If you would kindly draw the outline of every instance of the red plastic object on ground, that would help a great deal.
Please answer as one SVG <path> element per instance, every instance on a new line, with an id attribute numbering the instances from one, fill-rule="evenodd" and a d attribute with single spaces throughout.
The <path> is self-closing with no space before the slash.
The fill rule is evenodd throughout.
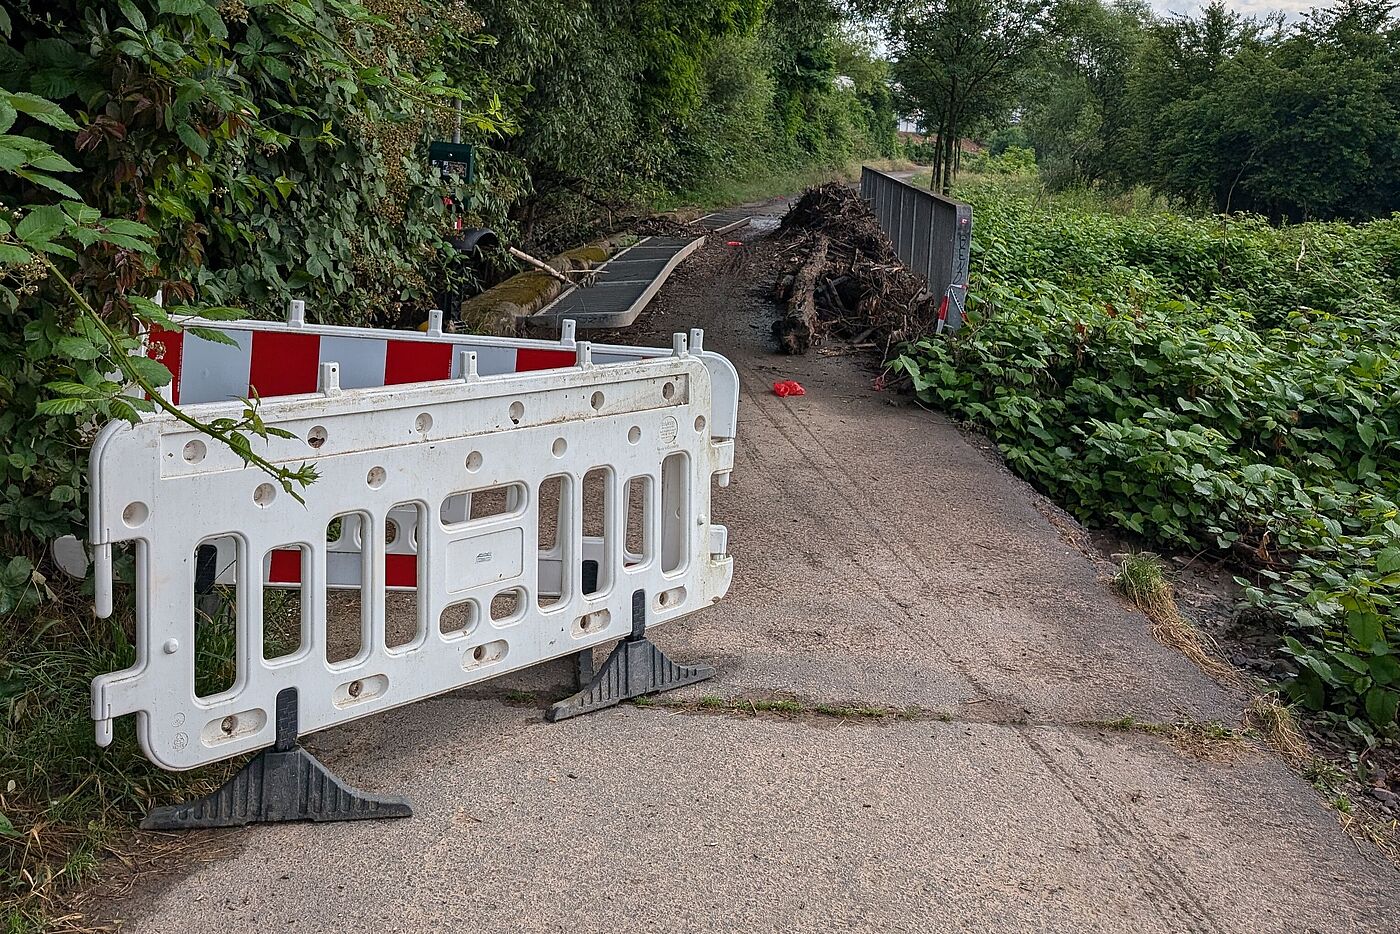
<path id="1" fill-rule="evenodd" d="M 774 383 L 773 388 L 774 393 L 780 397 L 797 396 L 801 396 L 805 395 L 805 390 L 800 384 L 795 381 L 788 380 Z"/>

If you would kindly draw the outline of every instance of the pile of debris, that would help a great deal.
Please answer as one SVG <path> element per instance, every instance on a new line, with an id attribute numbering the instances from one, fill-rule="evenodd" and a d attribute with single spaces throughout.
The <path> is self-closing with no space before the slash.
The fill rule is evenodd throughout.
<path id="1" fill-rule="evenodd" d="M 854 344 L 885 348 L 922 336 L 934 330 L 941 300 L 928 292 L 922 278 L 904 266 L 871 210 L 856 190 L 836 182 L 808 189 L 783 218 L 779 231 L 796 240 L 797 248 L 791 250 L 792 260 L 780 274 L 774 297 L 786 306 L 784 315 L 774 323 L 773 333 L 781 351 L 800 355 L 832 333 L 853 339 Z"/>

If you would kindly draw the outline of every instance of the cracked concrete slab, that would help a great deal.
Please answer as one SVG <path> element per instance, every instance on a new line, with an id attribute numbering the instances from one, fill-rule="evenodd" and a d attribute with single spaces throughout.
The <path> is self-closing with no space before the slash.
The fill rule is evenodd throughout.
<path id="1" fill-rule="evenodd" d="M 1310 787 L 1273 754 L 1250 746 L 1223 763 L 1190 758 L 1161 737 L 1081 726 L 1121 717 L 1239 721 L 1241 702 L 1150 636 L 1148 622 L 1117 599 L 1095 565 L 1052 525 L 1033 493 L 978 451 L 942 416 L 890 405 L 860 361 L 834 355 L 785 360 L 769 354 L 763 278 L 738 270 L 718 246 L 683 266 L 642 320 L 653 329 L 706 327 L 706 345 L 732 356 L 744 385 L 734 487 L 718 495 L 714 513 L 729 524 L 737 578 L 725 602 L 654 633 L 674 658 L 718 665 L 717 679 L 678 693 L 684 699 L 795 694 L 820 701 L 921 706 L 954 717 L 905 722 L 701 715 L 629 706 L 550 726 L 522 693 L 567 694 L 565 666 L 554 664 L 317 735 L 311 743 L 346 781 L 413 797 L 417 815 L 406 821 L 315 826 L 262 826 L 210 835 L 236 852 L 143 886 L 133 898 L 104 905 L 103 915 L 150 934 L 292 930 L 605 932 L 684 931 L 1250 932 L 1395 932 L 1400 899 L 1395 869 L 1370 847 L 1347 836 Z M 781 377 L 801 380 L 809 395 L 778 400 L 767 387 Z"/>

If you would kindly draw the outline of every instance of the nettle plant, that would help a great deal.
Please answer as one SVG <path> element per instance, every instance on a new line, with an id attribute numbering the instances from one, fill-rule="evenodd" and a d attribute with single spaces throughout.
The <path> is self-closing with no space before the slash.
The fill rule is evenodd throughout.
<path id="1" fill-rule="evenodd" d="M 1050 211 L 1001 188 L 970 191 L 978 216 L 970 324 L 951 339 L 917 341 L 892 362 L 924 399 L 982 426 L 998 443 L 1009 465 L 1092 524 L 1116 524 L 1146 539 L 1192 553 L 1211 550 L 1248 570 L 1245 599 L 1280 620 L 1287 635 L 1280 649 L 1296 670 L 1285 686 L 1293 698 L 1365 735 L 1394 731 L 1400 694 L 1400 325 L 1393 300 L 1400 288 L 1400 219 L 1363 225 L 1311 224 L 1276 230 L 1256 220 L 1225 224 L 1169 215 L 1118 217 L 1056 203 Z"/>
<path id="2" fill-rule="evenodd" d="M 9 132 L 22 114 L 51 129 L 76 134 L 79 126 L 56 104 L 32 94 L 0 91 L 0 171 L 58 195 L 58 204 L 0 205 L 0 313 L 11 320 L 26 317 L 22 328 L 7 328 L 3 340 L 10 351 L 0 387 L 9 404 L 0 420 L 10 439 L 28 435 L 15 420 L 29 408 L 49 430 L 47 442 L 26 448 L 14 444 L 8 454 L 8 467 L 27 477 L 67 481 L 52 484 L 47 506 L 10 499 L 4 506 L 17 531 L 42 538 L 58 531 L 77 506 L 82 479 L 72 473 L 81 467 L 80 459 L 69 457 L 69 477 L 55 476 L 51 451 L 87 434 L 91 426 L 117 417 L 132 420 L 160 409 L 229 446 L 245 460 L 272 475 L 292 494 L 316 477 L 313 467 L 291 469 L 273 464 L 254 451 L 252 437 L 289 434 L 263 423 L 251 401 L 240 418 L 199 422 L 165 400 L 160 390 L 172 380 L 168 368 L 143 354 L 141 331 L 153 325 L 180 331 L 184 323 L 151 298 L 129 293 L 100 311 L 73 281 L 82 275 L 83 261 L 100 252 L 140 276 L 153 260 L 155 232 L 143 223 L 101 215 L 58 175 L 79 170 L 45 141 Z M 34 605 L 45 591 L 29 555 L 13 555 L 0 574 L 0 615 Z M 204 307 L 197 310 L 204 319 L 227 320 L 243 316 L 239 309 Z M 57 295 L 38 316 L 26 316 L 25 299 Z M 203 326 L 189 329 L 205 339 L 228 343 L 228 336 Z M 40 374 L 55 377 L 40 383 L 24 379 Z"/>

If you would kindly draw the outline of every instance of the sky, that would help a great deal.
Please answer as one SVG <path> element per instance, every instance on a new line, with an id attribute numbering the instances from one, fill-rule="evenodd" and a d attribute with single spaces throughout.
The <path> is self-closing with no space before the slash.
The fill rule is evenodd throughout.
<path id="1" fill-rule="evenodd" d="M 1278 11 L 1292 17 L 1315 6 L 1322 5 L 1326 0 L 1227 0 L 1226 6 L 1241 14 L 1261 17 L 1269 13 Z M 1181 13 L 1194 14 L 1202 4 L 1199 0 L 1151 0 L 1153 9 L 1159 13 Z"/>

